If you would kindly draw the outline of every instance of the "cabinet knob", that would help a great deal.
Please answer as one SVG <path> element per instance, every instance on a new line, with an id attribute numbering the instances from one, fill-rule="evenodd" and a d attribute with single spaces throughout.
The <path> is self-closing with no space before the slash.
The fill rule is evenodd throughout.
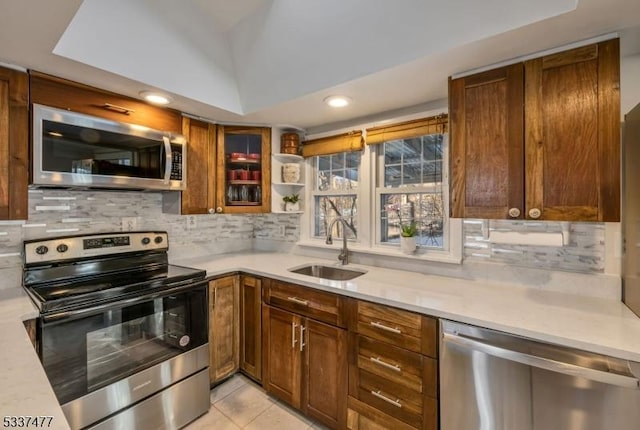
<path id="1" fill-rule="evenodd" d="M 516 218 L 520 216 L 521 212 L 519 208 L 513 207 L 515 208 L 510 208 L 508 211 L 508 215 L 512 218 Z"/>
<path id="2" fill-rule="evenodd" d="M 213 208 L 209 208 L 208 211 L 209 214 L 213 214 L 217 211 Z"/>
<path id="3" fill-rule="evenodd" d="M 222 213 L 223 211 L 222 207 L 217 207 L 216 209 L 216 213 Z"/>
<path id="4" fill-rule="evenodd" d="M 531 208 L 528 213 L 530 218 L 535 219 L 536 219 L 540 218 L 541 214 L 541 213 L 540 209 L 536 208 Z"/>

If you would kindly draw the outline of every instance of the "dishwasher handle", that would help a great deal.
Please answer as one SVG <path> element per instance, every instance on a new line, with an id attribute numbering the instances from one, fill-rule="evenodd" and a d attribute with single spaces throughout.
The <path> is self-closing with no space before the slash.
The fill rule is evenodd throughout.
<path id="1" fill-rule="evenodd" d="M 492 356 L 551 371 L 572 376 L 585 378 L 591 380 L 621 387 L 635 389 L 640 389 L 640 381 L 634 377 L 602 371 L 546 358 L 512 350 L 497 346 L 486 342 L 460 335 L 447 333 L 443 333 L 443 341 L 452 344 L 465 348 L 485 353 Z"/>

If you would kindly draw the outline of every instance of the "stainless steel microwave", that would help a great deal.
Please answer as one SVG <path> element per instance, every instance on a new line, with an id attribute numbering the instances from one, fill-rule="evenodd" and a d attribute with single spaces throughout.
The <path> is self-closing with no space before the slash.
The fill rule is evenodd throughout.
<path id="1" fill-rule="evenodd" d="M 32 184 L 36 186 L 52 186 L 82 188 L 111 188 L 150 190 L 183 190 L 186 183 L 186 139 L 181 135 L 150 129 L 143 126 L 116 122 L 74 112 L 33 104 L 33 161 Z"/>

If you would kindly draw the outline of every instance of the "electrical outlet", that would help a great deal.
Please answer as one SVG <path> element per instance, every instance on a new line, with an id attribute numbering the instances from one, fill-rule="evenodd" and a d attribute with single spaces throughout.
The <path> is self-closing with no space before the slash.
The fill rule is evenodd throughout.
<path id="1" fill-rule="evenodd" d="M 132 231 L 137 230 L 137 217 L 122 217 L 122 231 Z"/>
<path id="2" fill-rule="evenodd" d="M 191 215 L 187 217 L 187 230 L 192 230 L 197 228 L 197 220 L 196 216 L 192 215 Z"/>
<path id="3" fill-rule="evenodd" d="M 284 238 L 286 234 L 286 226 L 284 225 L 280 225 L 279 228 L 279 237 Z"/>

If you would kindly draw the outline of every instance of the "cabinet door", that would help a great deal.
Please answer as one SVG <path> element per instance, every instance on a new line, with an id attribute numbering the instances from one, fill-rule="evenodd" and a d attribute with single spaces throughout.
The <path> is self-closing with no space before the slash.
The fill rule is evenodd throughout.
<path id="1" fill-rule="evenodd" d="M 544 219 L 550 220 L 619 221 L 620 203 L 620 143 L 619 40 L 615 39 L 535 59 L 525 62 L 525 97 L 526 197 L 527 217 Z"/>
<path id="2" fill-rule="evenodd" d="M 262 309 L 263 351 L 263 385 L 266 391 L 300 410 L 301 404 L 301 358 L 299 339 L 301 319 L 296 315 L 264 304 Z"/>
<path id="3" fill-rule="evenodd" d="M 458 218 L 489 218 L 493 219 L 520 218 L 524 217 L 523 128 L 523 67 L 521 63 L 449 81 L 450 148 L 451 190 L 451 216 Z"/>
<path id="4" fill-rule="evenodd" d="M 0 220 L 28 219 L 28 206 L 29 156 L 29 148 L 28 133 L 29 129 L 28 116 L 28 78 L 26 73 L 0 67 Z"/>
<path id="5" fill-rule="evenodd" d="M 249 276 L 241 276 L 240 291 L 240 322 L 241 338 L 240 367 L 244 373 L 259 382 L 261 379 L 261 362 L 262 358 L 261 347 L 261 279 Z"/>
<path id="6" fill-rule="evenodd" d="M 327 325 L 310 319 L 304 319 L 299 340 L 302 344 L 304 365 L 303 392 L 303 411 L 310 416 L 322 422 L 332 428 L 344 428 L 346 420 L 346 411 L 348 384 L 347 345 L 347 330 Z"/>
<path id="7" fill-rule="evenodd" d="M 239 366 L 239 305 L 238 276 L 229 276 L 209 282 L 210 314 L 209 336 L 210 358 L 210 381 L 214 383 L 236 372 Z"/>
<path id="8" fill-rule="evenodd" d="M 188 143 L 187 152 L 187 160 L 186 189 L 182 191 L 181 208 L 181 214 L 205 214 L 215 212 L 215 171 L 216 165 L 215 161 L 216 153 L 215 145 L 216 133 L 216 125 L 184 117 L 182 127 Z"/>
<path id="9" fill-rule="evenodd" d="M 216 207 L 220 207 L 224 213 L 256 213 L 271 212 L 271 129 L 263 127 L 249 127 L 227 126 L 222 125 L 217 127 L 217 182 Z"/>
<path id="10" fill-rule="evenodd" d="M 155 106 L 137 99 L 113 93 L 100 89 L 37 72 L 31 71 L 30 76 L 31 103 L 35 103 L 86 114 L 114 121 L 145 126 L 157 130 L 181 133 L 181 115 L 178 111 L 164 107 Z"/>

